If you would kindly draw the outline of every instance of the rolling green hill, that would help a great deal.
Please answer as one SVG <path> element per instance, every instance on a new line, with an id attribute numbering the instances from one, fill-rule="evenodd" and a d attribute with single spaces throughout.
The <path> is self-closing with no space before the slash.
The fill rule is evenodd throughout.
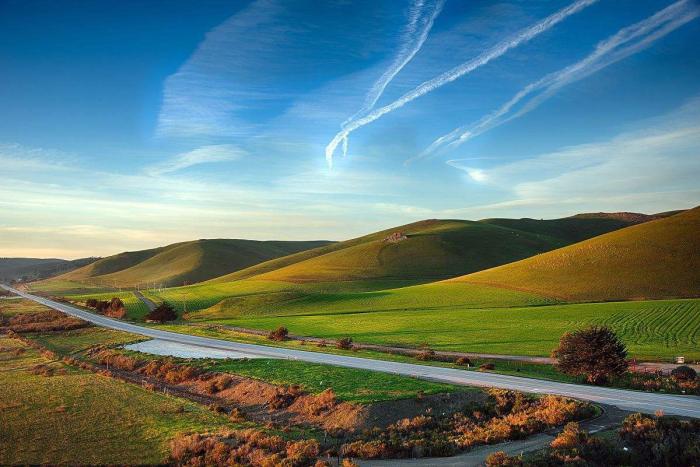
<path id="1" fill-rule="evenodd" d="M 10 282 L 17 280 L 34 280 L 46 278 L 61 274 L 89 264 L 99 259 L 97 258 L 86 258 L 73 260 L 55 259 L 19 258 L 0 258 L 0 281 Z"/>
<path id="2" fill-rule="evenodd" d="M 569 246 L 513 263 L 453 279 L 454 281 L 508 288 L 571 301 L 597 301 L 694 297 L 700 296 L 700 207 L 677 214 L 637 225 L 589 239 Z"/>
<path id="3" fill-rule="evenodd" d="M 53 282 L 100 284 L 117 287 L 134 287 L 151 283 L 164 287 L 199 282 L 229 273 L 271 259 L 328 244 L 326 241 L 260 241 L 229 239 L 207 239 L 180 243 L 153 249 L 122 253 L 102 259 L 87 266 L 38 284 L 38 288 L 45 288 Z"/>
<path id="4" fill-rule="evenodd" d="M 218 283 L 251 278 L 265 280 L 304 283 L 350 281 L 394 280 L 422 283 L 448 278 L 501 265 L 564 246 L 597 235 L 632 225 L 633 221 L 593 215 L 582 218 L 569 218 L 550 220 L 518 219 L 490 219 L 479 221 L 451 220 L 425 220 L 266 262 L 211 280 Z M 396 241 L 387 240 L 393 234 L 404 234 Z"/>

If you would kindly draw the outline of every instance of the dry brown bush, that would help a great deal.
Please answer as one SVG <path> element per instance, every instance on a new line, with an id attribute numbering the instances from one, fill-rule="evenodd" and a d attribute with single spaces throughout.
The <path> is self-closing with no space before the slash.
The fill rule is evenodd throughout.
<path id="1" fill-rule="evenodd" d="M 481 407 L 473 407 L 465 411 L 446 416 L 424 415 L 400 421 L 384 430 L 374 430 L 360 436 L 359 440 L 342 446 L 341 451 L 346 456 L 361 458 L 398 458 L 453 455 L 459 451 L 476 445 L 497 443 L 526 437 L 532 434 L 569 421 L 581 419 L 592 414 L 592 410 L 589 405 L 555 396 L 547 396 L 537 399 L 517 392 L 501 390 L 491 390 L 488 403 Z"/>
<path id="2" fill-rule="evenodd" d="M 319 442 L 313 439 L 304 440 L 288 443 L 286 447 L 286 454 L 288 459 L 295 464 L 300 465 L 308 465 L 317 458 L 320 452 Z"/>
<path id="3" fill-rule="evenodd" d="M 304 406 L 301 412 L 316 416 L 335 407 L 338 403 L 335 393 L 330 387 L 317 395 L 305 397 L 303 400 Z"/>
<path id="4" fill-rule="evenodd" d="M 415 358 L 422 361 L 427 361 L 434 360 L 436 355 L 435 351 L 431 349 L 424 349 L 426 350 L 421 350 L 416 356 Z"/>
<path id="5" fill-rule="evenodd" d="M 279 327 L 272 331 L 268 334 L 268 339 L 275 341 L 283 341 L 287 339 L 289 333 L 287 328 L 282 326 L 279 326 Z"/>
<path id="6" fill-rule="evenodd" d="M 485 462 L 486 467 L 519 467 L 523 466 L 523 460 L 519 457 L 509 457 L 506 453 L 502 451 L 498 451 L 488 456 Z"/>
<path id="7" fill-rule="evenodd" d="M 459 357 L 455 360 L 455 364 L 462 366 L 470 366 L 472 362 L 471 362 L 470 358 L 462 356 L 463 357 Z"/>
<path id="8" fill-rule="evenodd" d="M 109 350 L 103 350 L 98 352 L 96 356 L 100 364 L 112 366 L 112 367 L 126 371 L 134 371 L 142 364 L 139 360 L 117 352 Z"/>
<path id="9" fill-rule="evenodd" d="M 351 337 L 346 337 L 339 339 L 336 344 L 337 349 L 347 350 L 351 350 L 353 347 L 353 341 Z"/>
<path id="10" fill-rule="evenodd" d="M 65 368 L 56 368 L 48 366 L 44 364 L 36 364 L 29 368 L 29 372 L 33 374 L 42 376 L 49 377 L 56 375 L 62 375 L 66 374 Z"/>
<path id="11" fill-rule="evenodd" d="M 46 332 L 71 330 L 89 326 L 90 324 L 77 318 L 71 317 L 54 310 L 49 310 L 40 312 L 19 314 L 3 320 L 2 326 L 0 330 L 7 332 L 11 331 L 15 333 Z"/>

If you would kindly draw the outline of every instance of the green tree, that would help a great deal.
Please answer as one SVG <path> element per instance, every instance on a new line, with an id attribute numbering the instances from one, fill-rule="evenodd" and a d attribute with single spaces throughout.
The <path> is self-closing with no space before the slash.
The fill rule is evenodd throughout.
<path id="1" fill-rule="evenodd" d="M 559 347 L 553 351 L 552 356 L 558 359 L 558 369 L 567 374 L 577 376 L 585 376 L 590 383 L 597 384 L 606 383 L 611 377 L 623 375 L 628 370 L 627 353 L 625 345 L 610 328 L 594 326 L 589 328 L 566 333 L 560 339 Z"/>

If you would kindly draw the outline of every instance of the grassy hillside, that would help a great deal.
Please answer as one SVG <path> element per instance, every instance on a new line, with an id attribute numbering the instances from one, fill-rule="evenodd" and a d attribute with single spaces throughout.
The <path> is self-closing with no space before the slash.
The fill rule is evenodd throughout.
<path id="1" fill-rule="evenodd" d="M 35 280 L 50 277 L 70 271 L 84 266 L 97 260 L 99 258 L 86 258 L 74 260 L 54 259 L 20 258 L 0 258 L 0 281 L 9 282 L 24 279 Z"/>
<path id="2" fill-rule="evenodd" d="M 595 301 L 637 299 L 656 299 L 700 296 L 700 207 L 668 217 L 651 221 L 606 234 L 566 247 L 503 266 L 457 278 L 452 281 L 473 283 L 519 290 L 572 301 Z"/>
<path id="3" fill-rule="evenodd" d="M 214 239 L 185 242 L 153 249 L 123 253 L 105 258 L 87 266 L 52 279 L 46 284 L 37 284 L 36 289 L 51 290 L 51 282 L 99 284 L 115 287 L 134 287 L 155 283 L 163 287 L 203 281 L 235 271 L 271 259 L 328 244 L 324 241 L 309 241 L 299 242 Z"/>
<path id="4" fill-rule="evenodd" d="M 213 280 L 213 282 L 226 282 L 250 278 L 301 283 L 387 279 L 412 281 L 419 283 L 447 278 L 504 264 L 567 245 L 580 240 L 631 225 L 630 221 L 592 215 L 591 217 L 548 220 L 520 219 L 489 219 L 481 221 L 447 220 L 428 220 L 397 227 L 354 239 L 259 264 Z M 386 241 L 389 235 L 401 232 L 406 238 L 396 242 Z"/>

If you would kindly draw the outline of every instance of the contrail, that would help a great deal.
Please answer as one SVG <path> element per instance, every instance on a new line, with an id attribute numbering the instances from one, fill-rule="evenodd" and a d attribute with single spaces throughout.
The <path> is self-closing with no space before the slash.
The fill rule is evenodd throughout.
<path id="1" fill-rule="evenodd" d="M 614 35 L 598 44 L 592 53 L 577 63 L 550 74 L 526 86 L 500 108 L 473 124 L 460 127 L 437 139 L 423 152 L 411 160 L 428 155 L 446 144 L 450 147 L 455 147 L 495 127 L 526 114 L 534 109 L 564 86 L 584 78 L 645 48 L 676 29 L 700 16 L 700 9 L 695 7 L 689 8 L 690 4 L 687 0 L 680 0 L 646 19 L 620 30 Z M 508 117 L 504 118 L 519 102 L 535 92 L 540 92 L 528 101 L 519 111 Z"/>
<path id="2" fill-rule="evenodd" d="M 438 0 L 434 3 L 432 11 L 429 15 L 424 15 L 425 0 L 415 0 L 409 11 L 408 22 L 402 35 L 401 46 L 398 53 L 391 64 L 374 84 L 366 96 L 362 107 L 353 115 L 343 122 L 342 127 L 344 127 L 360 116 L 371 110 L 381 96 L 388 85 L 393 79 L 414 57 L 423 46 L 436 19 L 439 15 L 444 5 L 445 0 Z M 420 25 L 420 31 L 417 38 L 415 36 Z M 343 142 L 347 146 L 347 137 Z"/>
<path id="3" fill-rule="evenodd" d="M 325 154 L 328 163 L 332 168 L 333 155 L 338 145 L 352 132 L 380 118 L 384 115 L 401 107 L 417 98 L 422 96 L 473 71 L 510 50 L 546 31 L 569 16 L 597 2 L 599 0 L 577 0 L 576 2 L 523 30 L 511 38 L 500 43 L 476 57 L 430 80 L 426 81 L 393 102 L 377 109 L 362 117 L 347 124 L 331 141 L 326 147 Z"/>

